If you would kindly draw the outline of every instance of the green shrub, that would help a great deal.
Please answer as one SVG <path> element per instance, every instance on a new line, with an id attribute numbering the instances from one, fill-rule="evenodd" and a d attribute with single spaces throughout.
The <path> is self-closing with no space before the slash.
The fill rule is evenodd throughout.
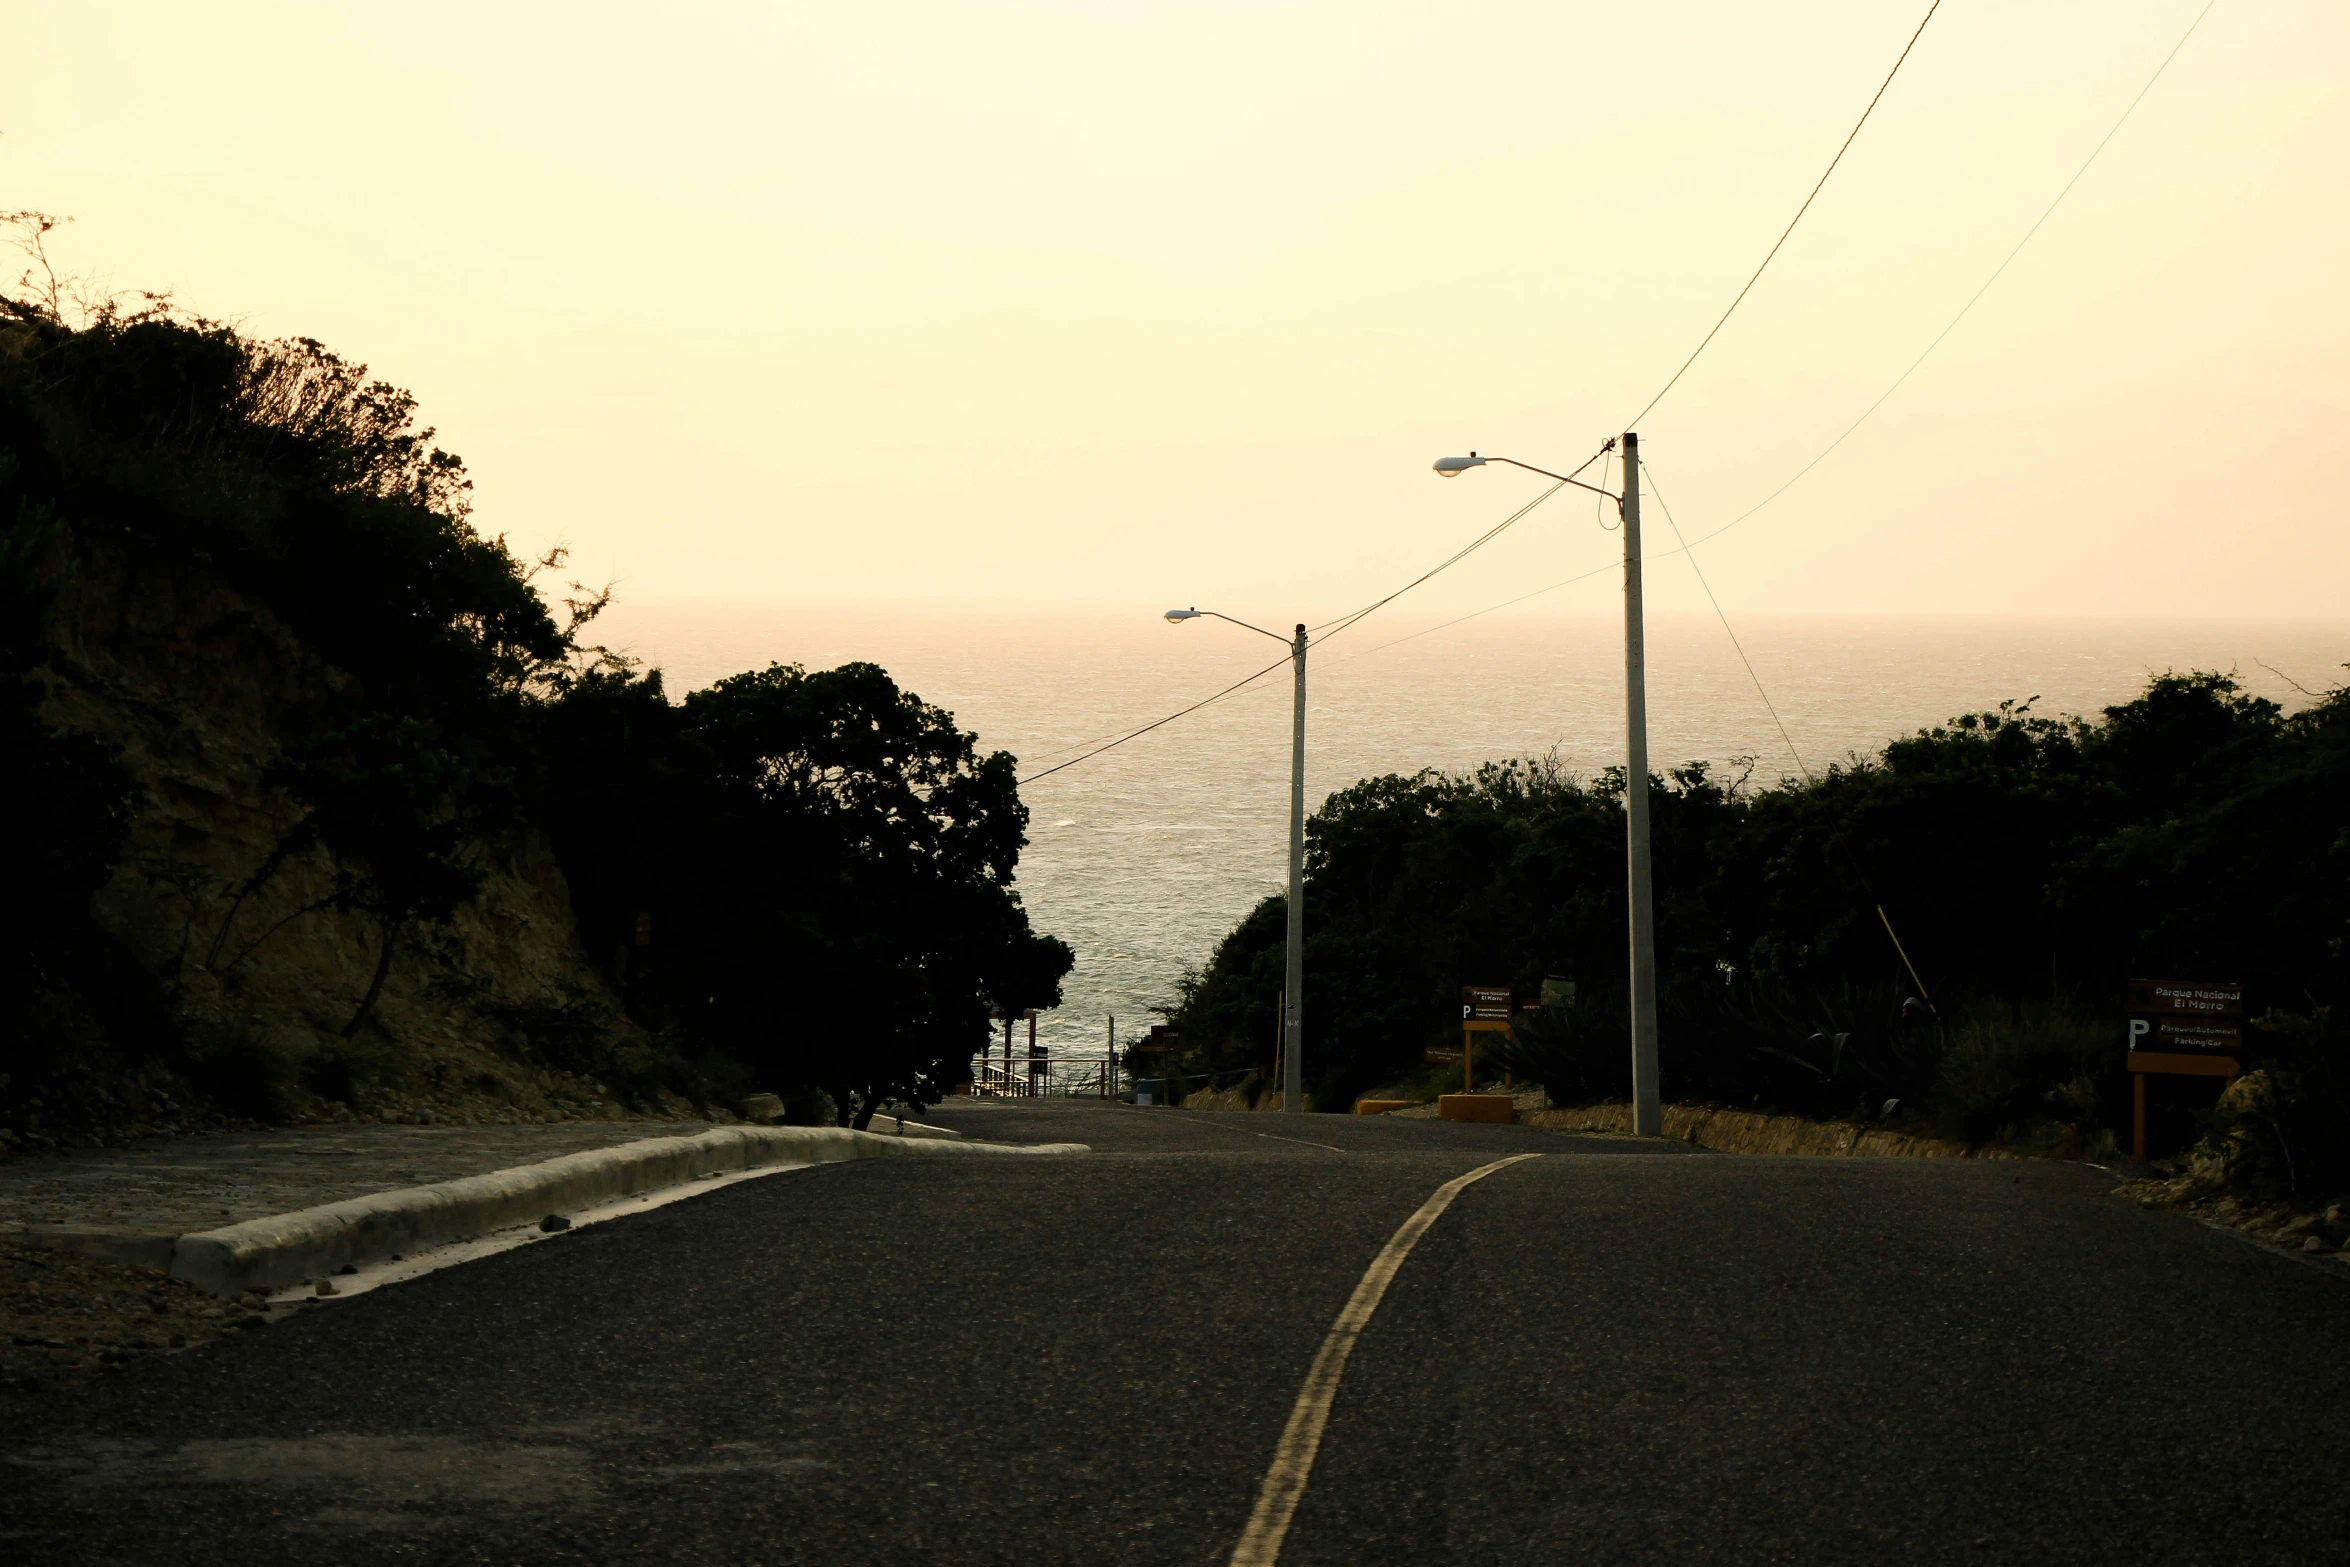
<path id="1" fill-rule="evenodd" d="M 1934 1078 L 1930 1111 L 1943 1134 L 1973 1142 L 2067 1139 L 2084 1146 L 2102 1130 L 2110 1137 L 2111 1116 L 2126 1082 L 2119 1017 L 2096 1017 L 2056 1004 L 2031 1003 L 2014 1009 L 1994 1005 L 1975 1008 L 1958 1028 Z"/>
<path id="2" fill-rule="evenodd" d="M 1925 1098 L 1947 1046 L 1946 1033 L 1926 1008 L 1897 985 L 1846 985 L 1809 991 L 1787 986 L 1720 983 L 1671 985 L 1659 997 L 1660 1088 L 1668 1100 L 1875 1119 L 1893 1102 L 1914 1105 Z M 1627 1099 L 1631 1093 L 1629 1016 L 1621 995 L 1600 995 L 1520 1014 L 1496 1063 L 1541 1084 L 1556 1104 L 1582 1104 Z"/>

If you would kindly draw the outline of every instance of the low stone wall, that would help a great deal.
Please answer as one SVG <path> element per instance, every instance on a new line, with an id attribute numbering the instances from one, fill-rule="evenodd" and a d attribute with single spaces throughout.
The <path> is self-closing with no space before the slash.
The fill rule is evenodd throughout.
<path id="1" fill-rule="evenodd" d="M 1249 1103 L 1245 1091 L 1237 1088 L 1216 1088 L 1196 1090 L 1186 1094 L 1181 1108 L 1204 1111 L 1280 1111 L 1284 1103 L 1278 1086 L 1265 1091 L 1254 1106 Z"/>
<path id="2" fill-rule="evenodd" d="M 1953 1158 L 2006 1156 L 1993 1151 L 1979 1152 L 1960 1142 L 1863 1127 L 1852 1123 L 1814 1121 L 1799 1117 L 1681 1105 L 1664 1106 L 1664 1136 L 1724 1152 L 1769 1155 Z M 1586 1107 L 1545 1109 L 1520 1114 L 1522 1123 L 1559 1131 L 1632 1135 L 1632 1107 L 1627 1104 L 1604 1104 Z"/>

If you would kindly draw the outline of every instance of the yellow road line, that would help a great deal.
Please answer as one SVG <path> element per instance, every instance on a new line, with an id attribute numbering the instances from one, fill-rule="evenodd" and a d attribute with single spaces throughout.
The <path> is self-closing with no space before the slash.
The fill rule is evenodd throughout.
<path id="1" fill-rule="evenodd" d="M 1230 1567 L 1274 1567 L 1298 1502 L 1302 1499 L 1346 1362 L 1404 1260 L 1427 1231 L 1466 1187 L 1512 1164 L 1542 1155 L 1521 1154 L 1490 1163 L 1445 1183 L 1395 1232 L 1361 1279 L 1317 1353 L 1286 1424 L 1254 1509 L 1230 1559 Z"/>

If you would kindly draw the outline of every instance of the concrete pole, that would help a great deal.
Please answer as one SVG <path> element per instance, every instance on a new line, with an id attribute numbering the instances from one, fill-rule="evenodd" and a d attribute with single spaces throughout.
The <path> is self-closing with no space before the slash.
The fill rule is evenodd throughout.
<path id="1" fill-rule="evenodd" d="M 1635 1134 L 1660 1137 L 1662 1125 L 1658 1064 L 1658 1028 L 1649 814 L 1638 456 L 1637 435 L 1627 432 L 1623 438 L 1624 489 L 1622 508 L 1624 563 L 1626 691 L 1628 733 L 1626 794 L 1631 1040 Z"/>
<path id="2" fill-rule="evenodd" d="M 1297 624 L 1293 646 L 1294 694 L 1289 877 L 1287 899 L 1286 981 L 1284 991 L 1284 1112 L 1302 1112 L 1302 976 L 1304 825 L 1304 769 L 1305 751 L 1307 627 Z"/>

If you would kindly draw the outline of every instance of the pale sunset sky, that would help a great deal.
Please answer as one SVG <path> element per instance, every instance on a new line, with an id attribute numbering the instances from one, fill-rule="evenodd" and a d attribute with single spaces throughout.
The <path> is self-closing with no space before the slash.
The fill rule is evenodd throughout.
<path id="1" fill-rule="evenodd" d="M 582 573 L 642 596 L 810 604 L 1351 606 L 1398 584 L 1531 497 L 1537 481 L 1498 468 L 1439 482 L 1429 461 L 1471 447 L 1549 465 L 1578 462 L 1664 383 L 1764 255 L 1915 29 L 1925 2 L 1449 3 L 668 4 L 81 2 L 13 9 L 0 114 L 0 206 L 73 214 L 58 258 L 267 335 L 312 335 L 410 389 L 477 479 L 477 522 L 525 551 L 566 540 Z M 1808 479 L 1699 555 L 1731 610 L 2342 618 L 2350 563 L 2350 10 L 2335 0 L 2220 0 L 2077 188 L 1924 368 Z M 1817 454 L 1918 355 L 2030 227 L 2202 9 L 2205 0 L 1947 0 L 1815 207 L 1721 336 L 1639 430 L 1667 503 L 1692 536 L 1734 518 Z M 1424 610 L 1468 609 L 1611 558 L 1586 500 L 1556 503 L 1414 601 Z M 1655 567 L 1658 608 L 1701 606 L 1686 571 Z"/>

